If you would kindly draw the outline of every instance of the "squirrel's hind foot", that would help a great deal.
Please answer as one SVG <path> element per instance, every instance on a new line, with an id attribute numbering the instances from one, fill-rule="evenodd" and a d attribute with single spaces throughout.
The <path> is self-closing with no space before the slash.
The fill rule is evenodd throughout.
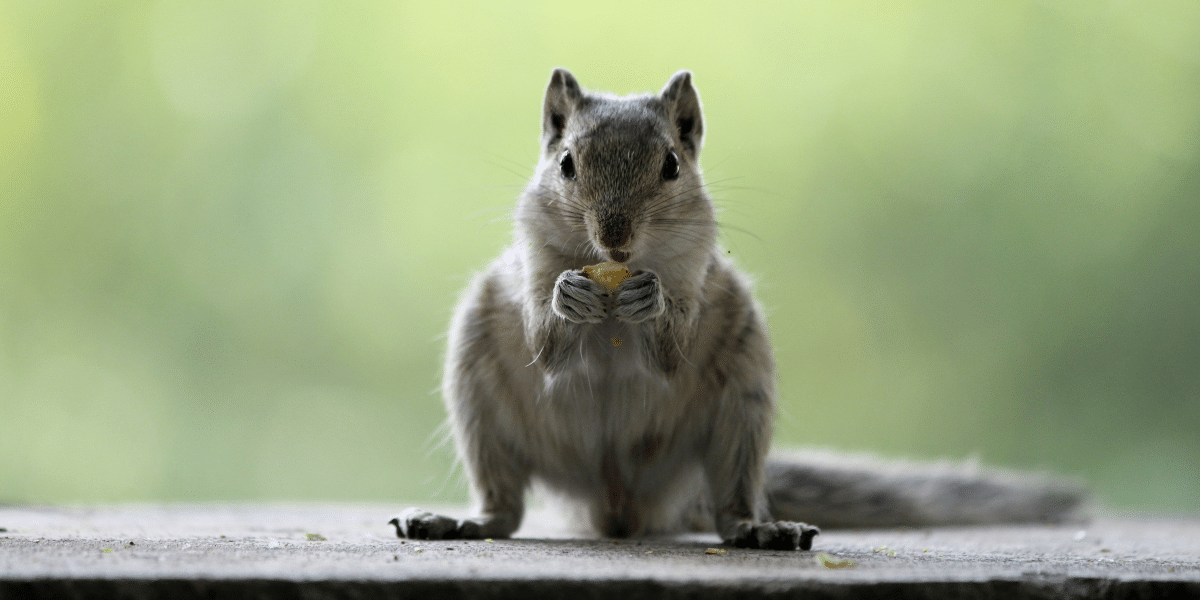
<path id="1" fill-rule="evenodd" d="M 516 526 L 511 526 L 501 519 L 485 517 L 481 518 L 457 520 L 451 517 L 434 514 L 419 508 L 411 508 L 388 522 L 396 528 L 397 537 L 403 538 L 429 540 L 508 538 Z"/>
<path id="2" fill-rule="evenodd" d="M 735 537 L 731 540 L 726 540 L 726 543 L 742 548 L 764 549 L 771 550 L 810 550 L 815 536 L 819 534 L 819 528 L 802 523 L 787 521 L 777 521 L 756 524 L 744 523 L 738 527 Z"/>
<path id="3" fill-rule="evenodd" d="M 453 518 L 434 514 L 414 507 L 401 515 L 390 520 L 389 524 L 395 526 L 397 537 L 413 539 L 433 540 L 456 539 L 460 538 L 460 526 L 459 521 Z"/>

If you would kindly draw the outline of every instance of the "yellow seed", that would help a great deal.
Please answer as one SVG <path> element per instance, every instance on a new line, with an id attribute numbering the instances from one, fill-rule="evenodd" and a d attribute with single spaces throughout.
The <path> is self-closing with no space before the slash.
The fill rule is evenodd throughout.
<path id="1" fill-rule="evenodd" d="M 613 346 L 614 347 L 620 347 L 623 342 L 622 338 L 614 337 L 610 339 Z"/>
<path id="2" fill-rule="evenodd" d="M 723 555 L 727 553 L 726 549 L 711 548 L 707 548 L 705 552 L 710 555 Z"/>

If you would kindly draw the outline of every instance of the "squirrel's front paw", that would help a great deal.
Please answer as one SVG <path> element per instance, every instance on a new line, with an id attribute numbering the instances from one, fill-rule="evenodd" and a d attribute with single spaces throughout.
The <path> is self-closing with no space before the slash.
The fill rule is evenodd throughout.
<path id="1" fill-rule="evenodd" d="M 665 301 L 658 277 L 655 273 L 648 271 L 642 271 L 625 280 L 620 284 L 615 315 L 618 320 L 631 323 L 640 323 L 657 317 L 665 311 Z"/>
<path id="2" fill-rule="evenodd" d="M 601 323 L 607 315 L 604 300 L 605 292 L 597 283 L 590 279 L 581 271 L 565 271 L 557 278 L 551 304 L 552 310 L 560 316 L 574 323 Z"/>

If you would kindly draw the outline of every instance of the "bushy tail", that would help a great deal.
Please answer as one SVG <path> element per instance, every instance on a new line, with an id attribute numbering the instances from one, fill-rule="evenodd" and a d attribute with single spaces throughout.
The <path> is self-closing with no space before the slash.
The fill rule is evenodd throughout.
<path id="1" fill-rule="evenodd" d="M 1082 520 L 1088 491 L 1079 481 L 1046 474 L 1022 473 L 980 466 L 977 461 L 949 462 L 914 462 L 810 450 L 773 452 L 767 461 L 766 490 L 772 516 L 776 519 L 800 521 L 828 528 L 852 528 L 1015 523 L 1058 523 Z"/>

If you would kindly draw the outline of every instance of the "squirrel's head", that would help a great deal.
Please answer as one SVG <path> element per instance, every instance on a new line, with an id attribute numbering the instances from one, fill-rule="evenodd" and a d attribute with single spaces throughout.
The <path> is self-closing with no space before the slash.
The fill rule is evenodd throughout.
<path id="1" fill-rule="evenodd" d="M 704 129 L 700 102 L 689 71 L 678 71 L 659 93 L 618 97 L 584 91 L 568 70 L 554 69 L 545 95 L 542 124 L 542 154 L 532 192 L 539 205 L 535 212 L 544 225 L 549 220 L 586 238 L 595 254 L 622 262 L 646 253 L 669 251 L 671 245 L 703 243 L 712 239 L 712 206 L 703 191 L 698 164 Z"/>

